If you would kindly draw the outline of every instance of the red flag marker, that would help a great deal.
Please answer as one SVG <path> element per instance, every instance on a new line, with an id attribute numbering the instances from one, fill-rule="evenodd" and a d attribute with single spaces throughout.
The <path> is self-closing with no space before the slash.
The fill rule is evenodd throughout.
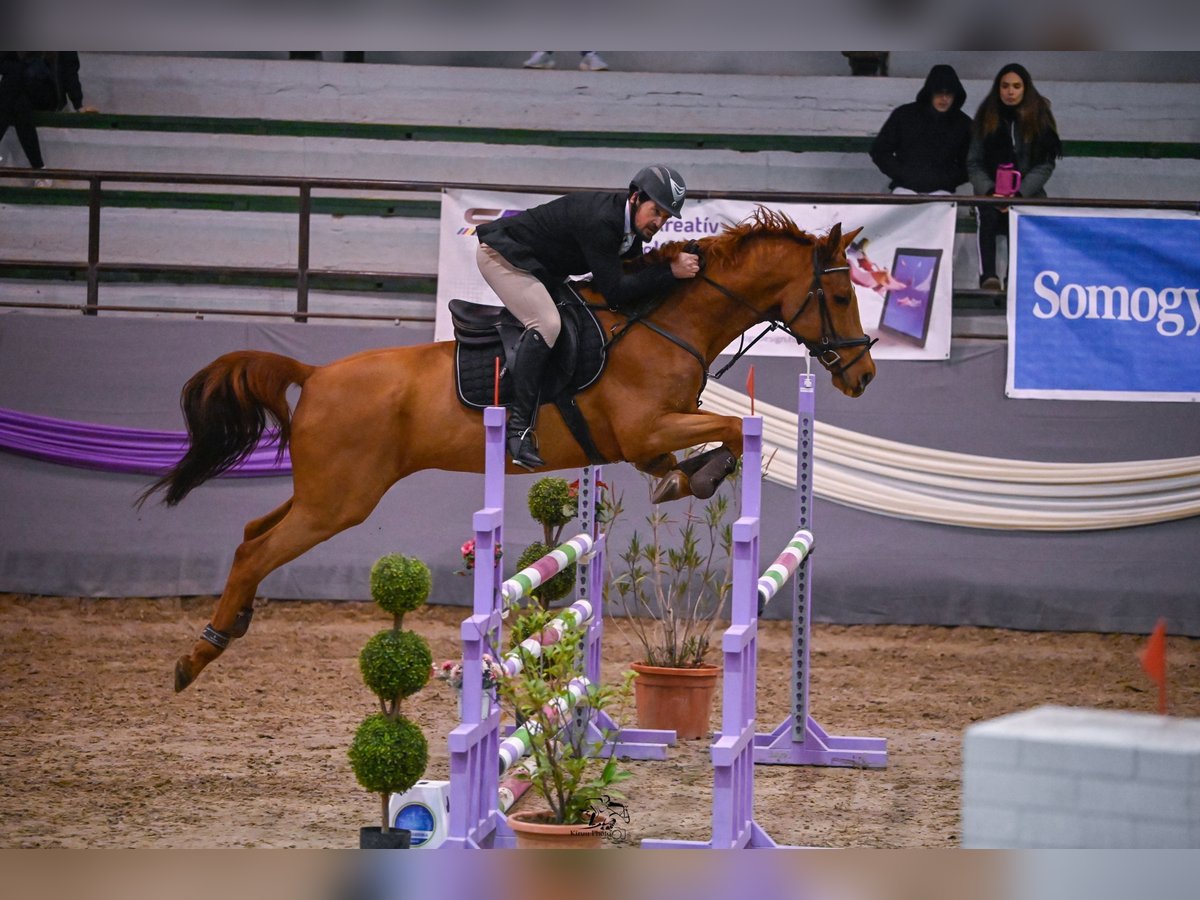
<path id="1" fill-rule="evenodd" d="M 1159 685 L 1158 710 L 1159 714 L 1167 714 L 1166 665 L 1166 619 L 1160 617 L 1145 646 L 1139 653 L 1141 665 L 1151 679 Z"/>
<path id="2" fill-rule="evenodd" d="M 751 364 L 746 382 L 746 386 L 747 392 L 750 398 L 750 416 L 755 415 L 755 367 Z"/>
<path id="3" fill-rule="evenodd" d="M 500 358 L 498 355 L 494 362 L 494 406 L 499 406 L 500 386 Z"/>

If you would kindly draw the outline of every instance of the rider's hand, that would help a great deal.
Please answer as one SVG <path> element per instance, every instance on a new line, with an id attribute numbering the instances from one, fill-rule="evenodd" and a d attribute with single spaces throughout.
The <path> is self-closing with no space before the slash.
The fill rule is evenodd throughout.
<path id="1" fill-rule="evenodd" d="M 699 273 L 699 258 L 694 254 L 681 252 L 671 261 L 671 272 L 676 279 L 688 279 L 693 278 Z"/>

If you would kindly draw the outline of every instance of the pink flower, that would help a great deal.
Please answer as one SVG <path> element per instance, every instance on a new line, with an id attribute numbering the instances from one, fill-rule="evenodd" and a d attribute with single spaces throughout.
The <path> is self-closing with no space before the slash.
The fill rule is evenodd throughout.
<path id="1" fill-rule="evenodd" d="M 460 553 L 463 559 L 465 568 L 468 572 L 474 568 L 475 560 L 475 540 L 472 538 L 462 544 L 460 549 Z M 498 544 L 495 549 L 495 560 L 498 561 L 502 558 L 502 548 Z"/>

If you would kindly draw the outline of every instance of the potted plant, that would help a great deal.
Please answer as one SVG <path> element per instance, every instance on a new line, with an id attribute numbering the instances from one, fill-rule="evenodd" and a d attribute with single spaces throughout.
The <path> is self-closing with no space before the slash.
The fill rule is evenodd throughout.
<path id="1" fill-rule="evenodd" d="M 558 641 L 544 645 L 539 659 L 521 646 L 515 652 L 522 654 L 523 668 L 517 675 L 501 679 L 499 686 L 500 699 L 523 721 L 518 733 L 528 748 L 529 765 L 517 777 L 530 782 L 532 793 L 541 798 L 545 808 L 512 812 L 507 818 L 520 847 L 535 848 L 558 847 L 597 848 L 612 820 L 604 812 L 608 805 L 623 798 L 615 786 L 631 774 L 618 766 L 612 735 L 597 727 L 597 714 L 630 694 L 630 672 L 619 686 L 579 684 L 583 629 L 567 628 Z"/>
<path id="2" fill-rule="evenodd" d="M 708 501 L 689 500 L 678 519 L 656 507 L 646 518 L 646 533 L 635 530 L 623 551 L 610 558 L 610 571 L 604 589 L 606 608 L 624 613 L 619 626 L 631 630 L 642 648 L 642 659 L 633 664 L 638 726 L 650 729 L 673 729 L 681 741 L 706 736 L 720 669 L 709 661 L 713 630 L 732 588 L 732 526 L 726 521 L 737 482 L 737 472 Z M 622 504 L 609 500 L 618 513 Z M 653 489 L 653 481 L 647 478 L 648 489 Z"/>
<path id="3" fill-rule="evenodd" d="M 408 830 L 389 828 L 389 795 L 407 791 L 423 776 L 428 760 L 428 745 L 420 728 L 400 713 L 401 701 L 417 692 L 427 683 L 432 667 L 432 654 L 426 641 L 420 635 L 402 629 L 403 615 L 420 607 L 427 600 L 432 583 L 429 569 L 421 560 L 391 553 L 377 560 L 370 573 L 370 591 L 375 602 L 394 617 L 392 627 L 374 634 L 360 653 L 359 664 L 364 683 L 379 699 L 380 711 L 368 716 L 358 727 L 347 756 L 360 786 L 381 796 L 382 825 L 360 828 L 360 849 L 408 848 L 410 835 Z"/>

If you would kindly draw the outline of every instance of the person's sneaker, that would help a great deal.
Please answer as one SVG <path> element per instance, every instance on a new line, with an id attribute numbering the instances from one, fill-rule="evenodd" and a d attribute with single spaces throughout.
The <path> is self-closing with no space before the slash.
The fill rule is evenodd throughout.
<path id="1" fill-rule="evenodd" d="M 1002 290 L 1002 286 L 999 278 L 995 276 L 990 276 L 985 278 L 981 279 L 980 286 L 981 290 L 998 292 Z"/>
<path id="2" fill-rule="evenodd" d="M 551 52 L 545 51 L 536 51 L 527 59 L 523 63 L 523 68 L 540 69 L 549 69 L 555 67 L 555 61 Z"/>
<path id="3" fill-rule="evenodd" d="M 580 58 L 579 69 L 585 71 L 607 71 L 609 67 L 606 61 L 595 51 L 589 51 Z"/>

